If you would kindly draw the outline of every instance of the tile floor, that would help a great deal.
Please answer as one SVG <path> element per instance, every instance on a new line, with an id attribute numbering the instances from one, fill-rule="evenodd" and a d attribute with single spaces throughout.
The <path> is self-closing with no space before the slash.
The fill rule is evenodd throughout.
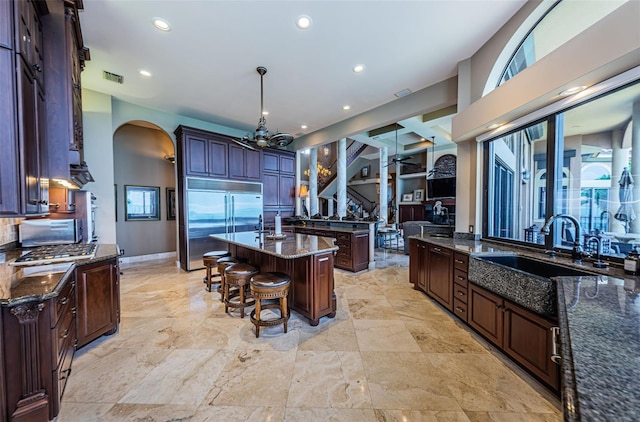
<path id="1" fill-rule="evenodd" d="M 335 270 L 335 287 L 339 308 L 335 319 L 323 318 L 316 328 L 294 312 L 289 323 L 289 332 L 283 335 L 281 326 L 264 328 L 257 340 L 248 319 L 225 314 L 217 293 L 207 293 L 202 282 L 204 271 L 182 272 L 171 259 L 137 263 L 122 268 L 121 287 L 122 322 L 118 334 L 102 338 L 77 352 L 57 421 L 351 421 L 560 421 L 559 403 L 530 381 L 523 380 L 508 362 L 491 352 L 488 346 L 464 328 L 421 293 L 412 289 L 408 281 L 408 256 L 388 250 L 376 251 L 377 269 L 356 274 Z"/>

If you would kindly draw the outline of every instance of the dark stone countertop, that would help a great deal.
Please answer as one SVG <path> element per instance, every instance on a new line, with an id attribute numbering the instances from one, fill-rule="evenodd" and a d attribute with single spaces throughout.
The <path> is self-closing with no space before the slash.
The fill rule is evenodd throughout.
<path id="1" fill-rule="evenodd" d="M 489 241 L 472 241 L 460 239 L 412 236 L 418 239 L 480 257 L 484 253 L 516 253 L 553 263 L 594 273 L 593 276 L 555 277 L 558 308 L 558 321 L 560 328 L 560 343 L 562 386 L 561 394 L 565 421 L 637 421 L 640 417 L 640 402 L 635 397 L 635 392 L 640 390 L 640 297 L 640 277 L 626 276 L 620 267 L 597 269 L 587 264 L 576 264 L 566 257 L 551 258 L 539 252 L 517 246 L 504 245 Z"/>
<path id="2" fill-rule="evenodd" d="M 107 244 L 99 244 L 94 258 L 86 259 L 63 263 L 17 267 L 7 264 L 21 255 L 21 249 L 5 252 L 5 260 L 0 266 L 0 306 L 12 307 L 24 303 L 34 301 L 42 301 L 58 295 L 66 279 L 78 265 L 92 264 L 119 256 L 119 249 L 117 245 Z"/>
<path id="3" fill-rule="evenodd" d="M 209 235 L 212 237 L 229 243 L 286 259 L 293 259 L 306 256 L 318 254 L 339 249 L 334 245 L 333 239 L 314 235 L 285 233 L 284 239 L 269 239 L 268 235 L 264 233 L 260 235 L 254 231 L 242 232 L 234 233 Z"/>

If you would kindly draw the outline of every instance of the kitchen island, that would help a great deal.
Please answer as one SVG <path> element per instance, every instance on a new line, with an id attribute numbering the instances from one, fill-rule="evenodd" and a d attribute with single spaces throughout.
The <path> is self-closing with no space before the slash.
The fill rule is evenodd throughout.
<path id="1" fill-rule="evenodd" d="M 288 302 L 291 309 L 308 318 L 311 326 L 319 325 L 320 318 L 326 316 L 330 318 L 335 317 L 337 308 L 334 288 L 333 259 L 338 247 L 334 245 L 333 239 L 312 235 L 287 233 L 283 239 L 270 239 L 267 234 L 252 231 L 235 233 L 209 235 L 214 238 L 226 242 L 229 246 L 228 250 L 234 256 L 245 259 L 251 264 L 259 267 L 261 272 L 271 272 L 276 271 L 286 273 L 291 279 L 291 286 L 289 291 Z"/>

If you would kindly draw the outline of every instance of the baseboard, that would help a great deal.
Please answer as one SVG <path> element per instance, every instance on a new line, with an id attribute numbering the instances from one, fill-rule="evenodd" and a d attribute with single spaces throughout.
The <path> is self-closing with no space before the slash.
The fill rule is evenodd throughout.
<path id="1" fill-rule="evenodd" d="M 177 256 L 175 251 L 173 252 L 169 252 L 153 254 L 144 255 L 128 257 L 120 257 L 120 264 L 123 265 L 133 264 L 134 263 L 147 261 L 165 259 L 174 258 Z"/>

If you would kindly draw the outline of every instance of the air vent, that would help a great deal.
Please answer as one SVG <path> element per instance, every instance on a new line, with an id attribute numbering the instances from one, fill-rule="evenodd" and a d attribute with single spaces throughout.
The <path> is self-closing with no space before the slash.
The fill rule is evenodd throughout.
<path id="1" fill-rule="evenodd" d="M 123 76 L 112 73 L 107 71 L 103 71 L 103 78 L 109 81 L 121 84 L 123 84 Z"/>

